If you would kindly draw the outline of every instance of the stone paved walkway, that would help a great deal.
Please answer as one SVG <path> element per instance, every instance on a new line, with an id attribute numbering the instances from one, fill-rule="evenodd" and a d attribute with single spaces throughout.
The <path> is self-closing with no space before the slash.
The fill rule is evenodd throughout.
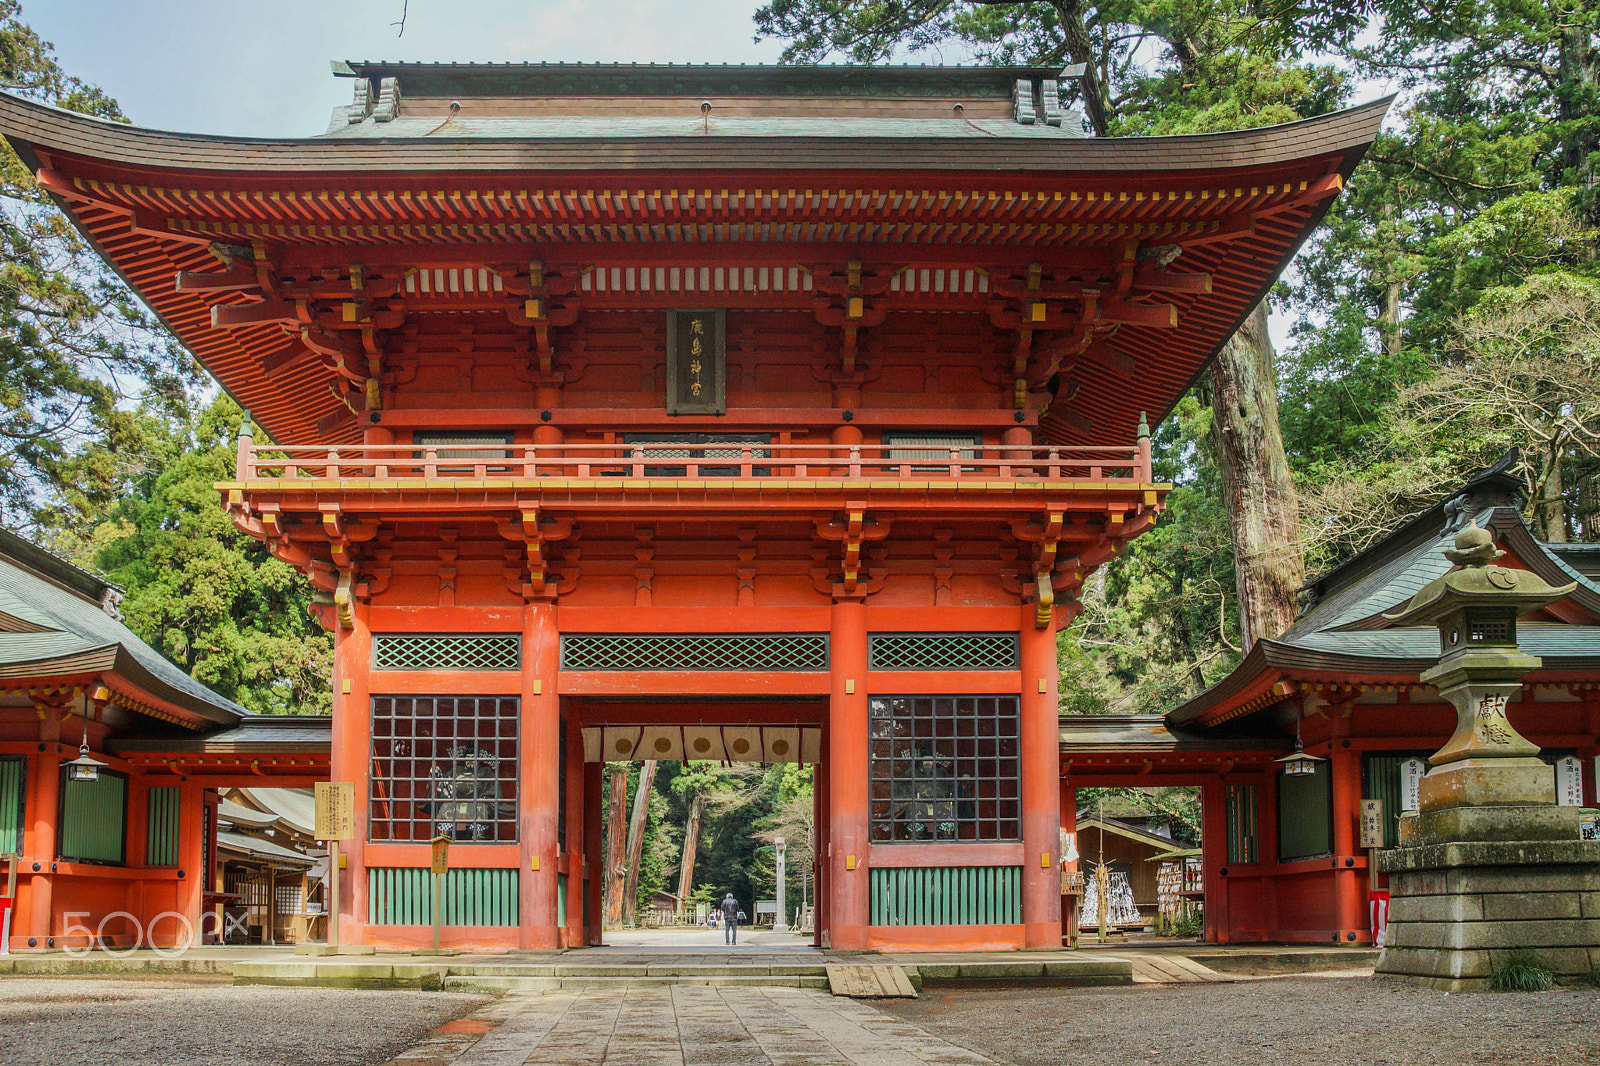
<path id="1" fill-rule="evenodd" d="M 558 991 L 535 995 L 509 995 L 464 1020 L 444 1027 L 433 1037 L 394 1060 L 394 1066 L 736 1066 L 970 1066 L 997 1062 L 934 1036 L 914 1025 L 857 1002 L 835 998 L 825 992 L 778 987 L 746 988 L 681 986 Z"/>

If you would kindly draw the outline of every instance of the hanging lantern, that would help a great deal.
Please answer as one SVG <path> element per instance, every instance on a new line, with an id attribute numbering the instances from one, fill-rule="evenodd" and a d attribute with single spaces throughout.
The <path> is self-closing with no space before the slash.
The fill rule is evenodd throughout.
<path id="1" fill-rule="evenodd" d="M 62 764 L 67 768 L 69 781 L 92 783 L 98 780 L 101 770 L 107 768 L 107 764 L 93 758 L 90 754 L 87 739 L 87 730 L 88 718 L 85 714 L 83 735 L 78 758 Z M 103 686 L 94 693 L 95 700 L 109 698 L 109 692 Z"/>
<path id="2" fill-rule="evenodd" d="M 1294 750 L 1289 754 L 1273 761 L 1282 764 L 1284 775 L 1289 776 L 1310 776 L 1317 774 L 1317 765 L 1326 759 L 1310 755 L 1304 752 L 1301 740 L 1300 722 L 1297 716 L 1296 723 L 1296 742 Z"/>

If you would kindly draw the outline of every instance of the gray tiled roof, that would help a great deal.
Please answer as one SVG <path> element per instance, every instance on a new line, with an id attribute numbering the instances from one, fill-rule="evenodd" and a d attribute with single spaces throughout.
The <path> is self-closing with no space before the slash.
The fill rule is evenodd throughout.
<path id="1" fill-rule="evenodd" d="M 44 632 L 0 632 L 0 675 L 16 677 L 84 672 L 87 668 L 111 670 L 154 695 L 171 701 L 213 721 L 230 722 L 249 713 L 245 709 L 208 689 L 161 655 L 95 602 L 51 577 L 51 571 L 34 560 L 34 567 L 26 567 L 6 555 L 0 555 L 0 611 L 46 628 Z"/>
<path id="2" fill-rule="evenodd" d="M 247 713 L 237 724 L 203 736 L 124 738 L 112 742 L 113 749 L 119 753 L 142 751 L 187 751 L 224 754 L 247 752 L 282 753 L 302 752 L 327 753 L 331 744 L 331 718 L 326 716 L 257 715 Z"/>
<path id="3" fill-rule="evenodd" d="M 339 140 L 469 139 L 474 140 L 520 139 L 595 140 L 623 140 L 643 138 L 761 138 L 970 139 L 1081 140 L 1086 136 L 1071 116 L 1059 128 L 1039 123 L 1026 125 L 1010 120 L 818 117 L 775 118 L 771 117 L 716 118 L 704 123 L 700 115 L 617 117 L 531 116 L 476 118 L 462 115 L 445 122 L 438 116 L 400 117 L 384 124 L 369 120 L 353 124 L 344 120 L 345 108 L 339 108 L 324 139 Z"/>
<path id="4" fill-rule="evenodd" d="M 1459 514 L 1452 516 L 1438 504 L 1369 550 L 1307 585 L 1321 592 L 1323 598 L 1279 638 L 1258 641 L 1244 661 L 1230 675 L 1165 716 L 1169 725 L 1181 726 L 1234 699 L 1269 673 L 1292 676 L 1299 670 L 1324 676 L 1342 671 L 1414 676 L 1437 662 L 1440 654 L 1438 631 L 1432 626 L 1393 627 L 1384 619 L 1428 583 L 1454 568 L 1444 554 L 1468 518 L 1487 528 L 1514 553 L 1519 562 L 1553 584 L 1576 583 L 1570 602 L 1592 615 L 1600 615 L 1600 586 L 1565 558 L 1560 548 L 1536 540 L 1515 507 L 1497 503 L 1473 507 L 1471 495 L 1463 493 L 1443 501 L 1466 500 Z M 1600 669 L 1600 625 L 1525 620 L 1516 626 L 1520 649 L 1543 659 L 1546 669 Z"/>
<path id="5" fill-rule="evenodd" d="M 226 847 L 255 854 L 262 857 L 295 862 L 310 867 L 316 860 L 301 853 L 255 837 L 219 829 L 216 835 L 219 846 Z"/>

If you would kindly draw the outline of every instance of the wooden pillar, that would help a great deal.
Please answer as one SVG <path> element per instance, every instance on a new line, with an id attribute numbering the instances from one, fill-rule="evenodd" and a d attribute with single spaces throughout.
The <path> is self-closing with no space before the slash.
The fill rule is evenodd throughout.
<path id="1" fill-rule="evenodd" d="M 604 779 L 604 762 L 583 762 L 584 806 L 583 811 L 582 866 L 587 879 L 583 886 L 584 910 L 584 943 L 594 946 L 602 944 L 604 871 L 602 845 L 602 795 Z"/>
<path id="2" fill-rule="evenodd" d="M 353 783 L 353 816 L 355 831 L 353 839 L 339 843 L 338 852 L 345 865 L 338 873 L 338 899 L 328 901 L 329 923 L 338 922 L 338 939 L 341 944 L 363 944 L 367 902 L 367 884 L 363 847 L 367 837 L 371 763 L 370 752 L 371 697 L 368 677 L 372 650 L 369 604 L 359 601 L 352 604 L 350 628 L 335 623 L 334 708 L 330 764 L 330 781 Z"/>
<path id="3" fill-rule="evenodd" d="M 1335 860 L 1336 936 L 1339 943 L 1347 944 L 1371 937 L 1366 917 L 1366 872 L 1353 866 L 1359 853 L 1357 832 L 1361 791 L 1359 754 L 1344 747 L 1337 739 L 1330 747 L 1331 803 L 1333 815 L 1333 849 Z"/>
<path id="4" fill-rule="evenodd" d="M 830 846 L 828 861 L 829 897 L 828 927 L 823 947 L 840 950 L 866 950 L 869 945 L 869 893 L 867 631 L 865 605 L 858 600 L 834 602 L 831 617 L 831 688 L 827 742 Z"/>
<path id="5" fill-rule="evenodd" d="M 824 930 L 828 920 L 830 866 L 827 858 L 831 853 L 831 835 L 829 831 L 829 795 L 830 781 L 826 755 L 813 768 L 813 819 L 814 833 L 812 866 L 813 946 L 822 947 Z M 824 727 L 823 734 L 825 746 L 829 731 Z"/>
<path id="6" fill-rule="evenodd" d="M 557 885 L 557 842 L 560 730 L 559 702 L 556 687 L 559 659 L 558 607 L 552 602 L 530 602 L 524 608 L 519 797 L 520 915 L 519 948 L 551 951 L 558 946 Z"/>
<path id="7" fill-rule="evenodd" d="M 178 874 L 175 911 L 186 919 L 188 926 L 167 930 L 165 921 L 150 931 L 151 938 L 169 945 L 189 944 L 193 945 L 201 943 L 201 906 L 205 884 L 203 855 L 205 838 L 204 809 L 205 788 L 191 779 L 185 777 L 179 787 Z M 270 940 L 270 927 L 266 933 Z"/>
<path id="8" fill-rule="evenodd" d="M 1054 623 L 1041 630 L 1034 625 L 1034 607 L 1025 607 L 1020 632 L 1021 693 L 1019 703 L 1021 816 L 1024 857 L 1022 877 L 1022 911 L 1025 948 L 1059 948 L 1062 936 L 1059 873 L 1059 831 L 1062 822 L 1059 759 L 1058 667 Z"/>
<path id="9" fill-rule="evenodd" d="M 1066 772 L 1061 772 L 1060 777 L 1060 829 L 1076 838 L 1077 789 L 1071 782 Z M 1062 942 L 1070 947 L 1075 943 L 1077 934 L 1073 908 L 1077 897 L 1062 896 L 1060 903 L 1062 910 Z M 1061 858 L 1063 874 L 1068 872 L 1065 854 Z M 1070 865 L 1074 870 L 1081 869 L 1081 863 L 1075 862 Z"/>
<path id="10" fill-rule="evenodd" d="M 1225 784 L 1220 780 L 1201 785 L 1202 852 L 1204 896 L 1204 918 L 1205 938 L 1208 943 L 1226 943 L 1231 941 L 1229 926 L 1227 878 L 1223 872 L 1227 867 L 1227 837 Z"/>
<path id="11" fill-rule="evenodd" d="M 58 838 L 57 832 L 61 779 L 61 758 L 56 743 L 46 743 L 44 753 L 30 758 L 28 768 L 26 827 L 24 837 L 24 860 L 20 871 L 19 885 L 26 884 L 28 891 L 28 906 L 26 917 L 14 915 L 14 942 L 23 946 L 43 948 L 50 946 L 53 924 L 53 866 Z"/>
<path id="12" fill-rule="evenodd" d="M 565 872 L 567 876 L 566 913 L 562 918 L 566 928 L 565 944 L 568 948 L 583 945 L 584 905 L 583 876 L 585 854 L 584 850 L 585 806 L 587 799 L 582 735 L 577 723 L 569 720 L 566 724 L 565 788 Z"/>

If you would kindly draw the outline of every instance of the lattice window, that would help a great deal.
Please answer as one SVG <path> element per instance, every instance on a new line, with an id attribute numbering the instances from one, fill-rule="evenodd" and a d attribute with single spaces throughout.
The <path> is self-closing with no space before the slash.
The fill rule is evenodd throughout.
<path id="1" fill-rule="evenodd" d="M 0 854 L 21 852 L 25 806 L 26 759 L 19 756 L 0 756 Z"/>
<path id="2" fill-rule="evenodd" d="M 948 471 L 952 460 L 952 448 L 956 460 L 969 460 L 978 458 L 982 437 L 974 435 L 914 435 L 885 433 L 882 438 L 887 462 L 893 464 L 916 463 L 911 469 L 917 472 Z"/>
<path id="3" fill-rule="evenodd" d="M 650 445 L 639 450 L 645 465 L 645 475 L 652 477 L 686 477 L 689 466 L 665 462 L 672 460 L 695 460 L 698 464 L 697 471 L 700 476 L 723 477 L 739 476 L 747 448 L 750 460 L 767 460 L 770 456 L 771 434 L 678 433 L 674 434 L 623 434 L 623 443 L 629 445 Z M 771 472 L 766 466 L 752 467 L 752 476 L 767 476 Z M 705 465 L 707 460 L 724 460 L 721 464 Z"/>
<path id="4" fill-rule="evenodd" d="M 815 672 L 828 670 L 828 637 L 822 634 L 803 634 L 669 635 L 575 635 L 562 638 L 563 669 L 574 671 L 724 671 Z"/>
<path id="5" fill-rule="evenodd" d="M 1016 696 L 873 697 L 869 702 L 870 754 L 869 774 L 871 838 L 874 843 L 929 841 L 1007 841 L 1020 839 L 1019 701 Z"/>
<path id="6" fill-rule="evenodd" d="M 517 838 L 517 797 L 519 700 L 514 697 L 372 697 L 372 766 L 369 801 L 370 838 L 375 841 L 428 841 L 440 834 L 464 842 L 514 842 Z"/>
<path id="7" fill-rule="evenodd" d="M 434 448 L 437 459 L 467 460 L 475 463 L 490 460 L 505 460 L 511 457 L 510 448 L 483 447 L 487 445 L 512 445 L 512 434 L 504 432 L 457 431 L 453 432 L 413 432 L 413 444 L 421 448 Z M 441 474 L 471 474 L 474 467 L 453 465 L 439 468 Z M 486 472 L 507 473 L 511 468 L 502 464 L 488 468 Z M 426 459 L 426 451 L 414 451 L 414 459 Z M 442 447 L 445 445 L 460 445 L 469 447 Z"/>
<path id="8" fill-rule="evenodd" d="M 447 634 L 427 635 L 394 634 L 373 636 L 373 669 L 399 671 L 474 671 L 514 671 L 520 669 L 521 637 L 514 634 Z"/>
<path id="9" fill-rule="evenodd" d="M 1227 841 L 1227 861 L 1231 863 L 1254 864 L 1257 860 L 1256 787 L 1249 784 L 1232 784 L 1226 786 L 1225 796 Z"/>
<path id="10" fill-rule="evenodd" d="M 898 670 L 909 671 L 944 670 L 1019 670 L 1019 645 L 1016 633 L 957 633 L 953 634 L 877 634 L 869 637 L 869 668 L 876 671 Z"/>

